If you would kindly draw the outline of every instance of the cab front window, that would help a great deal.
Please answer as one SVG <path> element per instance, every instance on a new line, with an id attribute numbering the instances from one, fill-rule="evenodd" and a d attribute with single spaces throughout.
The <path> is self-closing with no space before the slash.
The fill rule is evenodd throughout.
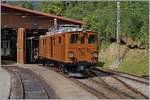
<path id="1" fill-rule="evenodd" d="M 96 42 L 96 38 L 95 35 L 89 35 L 88 40 L 89 45 L 90 44 L 94 44 Z"/>
<path id="2" fill-rule="evenodd" d="M 71 34 L 70 41 L 70 43 L 75 44 L 77 43 L 78 38 L 78 34 Z"/>

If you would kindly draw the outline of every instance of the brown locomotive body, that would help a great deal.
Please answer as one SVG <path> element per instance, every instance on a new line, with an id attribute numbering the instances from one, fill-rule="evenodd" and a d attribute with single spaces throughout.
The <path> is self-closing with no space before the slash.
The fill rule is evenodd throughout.
<path id="1" fill-rule="evenodd" d="M 98 57 L 97 54 L 98 38 L 97 33 L 89 31 L 84 32 L 82 31 L 74 31 L 72 32 L 66 32 L 58 34 L 48 35 L 41 36 L 39 39 L 39 57 L 45 62 L 43 63 L 55 64 L 55 66 L 60 66 L 61 70 L 62 68 L 64 72 L 81 72 L 85 70 L 87 68 L 93 67 L 97 62 Z"/>

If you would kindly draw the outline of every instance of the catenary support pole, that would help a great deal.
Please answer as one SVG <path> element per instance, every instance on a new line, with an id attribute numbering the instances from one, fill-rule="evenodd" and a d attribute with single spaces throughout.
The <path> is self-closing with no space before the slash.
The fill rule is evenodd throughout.
<path id="1" fill-rule="evenodd" d="M 117 0 L 117 39 L 118 49 L 118 53 L 117 58 L 120 62 L 120 0 Z"/>

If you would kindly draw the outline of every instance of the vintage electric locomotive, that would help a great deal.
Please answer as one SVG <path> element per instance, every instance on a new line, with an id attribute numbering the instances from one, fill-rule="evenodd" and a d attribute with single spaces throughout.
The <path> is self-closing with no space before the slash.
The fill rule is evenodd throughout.
<path id="1" fill-rule="evenodd" d="M 70 75 L 78 75 L 80 76 L 83 71 L 87 69 L 95 66 L 97 62 L 98 58 L 98 51 L 97 53 L 98 45 L 98 35 L 96 32 L 88 31 L 83 31 L 83 29 L 78 27 L 79 26 L 71 25 L 63 25 L 62 27 L 61 25 L 57 31 L 54 31 L 50 30 L 50 32 L 47 32 L 46 35 L 40 36 L 39 41 L 39 55 L 40 59 L 43 63 L 44 64 L 48 64 L 53 65 L 60 68 L 64 73 L 68 73 Z"/>

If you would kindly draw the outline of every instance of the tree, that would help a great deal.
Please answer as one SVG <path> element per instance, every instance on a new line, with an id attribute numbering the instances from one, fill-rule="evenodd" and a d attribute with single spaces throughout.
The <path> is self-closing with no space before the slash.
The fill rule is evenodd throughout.
<path id="1" fill-rule="evenodd" d="M 53 14 L 58 15 L 62 15 L 63 5 L 61 1 L 54 1 L 56 2 L 52 1 L 42 1 L 38 2 L 38 5 L 36 5 L 40 8 L 38 9 L 44 12 Z"/>
<path id="2" fill-rule="evenodd" d="M 36 8 L 36 9 L 44 12 L 53 14 L 61 16 L 62 15 L 66 17 L 81 20 L 86 22 L 86 24 L 84 27 L 85 29 L 95 31 L 99 33 L 100 39 L 102 41 L 106 41 L 106 38 L 116 38 L 116 7 L 117 9 L 116 1 L 68 1 L 40 1 L 35 3 L 37 4 L 33 7 Z M 147 44 L 148 42 L 148 10 L 149 4 L 148 6 L 148 1 L 121 1 L 121 13 L 120 17 L 121 23 L 121 33 L 122 37 L 125 37 L 130 38 L 136 41 L 140 41 L 143 44 Z M 16 4 L 27 8 L 31 8 L 32 10 L 33 2 L 29 1 L 20 1 L 22 2 L 17 1 L 15 2 L 11 1 L 11 3 L 16 3 Z"/>
<path id="3" fill-rule="evenodd" d="M 31 1 L 8 1 L 9 4 L 17 5 L 18 6 L 30 9 L 33 9 L 33 6 Z"/>

